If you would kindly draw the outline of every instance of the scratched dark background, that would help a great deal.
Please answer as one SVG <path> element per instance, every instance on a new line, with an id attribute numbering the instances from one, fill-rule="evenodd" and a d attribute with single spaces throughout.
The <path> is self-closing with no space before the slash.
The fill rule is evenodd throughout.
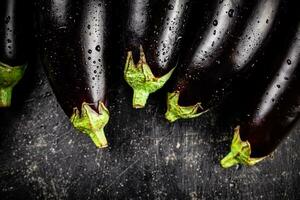
<path id="1" fill-rule="evenodd" d="M 146 109 L 137 111 L 130 107 L 131 91 L 124 83 L 112 85 L 110 91 L 110 102 L 111 120 L 106 132 L 111 147 L 104 149 L 96 149 L 88 137 L 74 130 L 56 101 L 39 62 L 29 68 L 25 77 L 16 89 L 12 109 L 0 111 L 0 199 L 135 199 L 268 199 L 299 199 L 300 193 L 300 146 L 300 123 L 286 140 L 281 144 L 272 157 L 253 167 L 237 167 L 225 170 L 220 167 L 219 160 L 228 152 L 232 134 L 232 129 L 225 120 L 220 119 L 220 110 L 216 109 L 197 119 L 178 122 L 172 125 L 165 121 L 163 115 L 164 111 L 162 94 L 153 95 Z"/>

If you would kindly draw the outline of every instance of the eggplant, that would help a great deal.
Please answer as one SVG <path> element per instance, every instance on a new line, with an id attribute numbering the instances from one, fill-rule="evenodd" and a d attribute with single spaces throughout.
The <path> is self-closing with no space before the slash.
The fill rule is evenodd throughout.
<path id="1" fill-rule="evenodd" d="M 0 107 L 9 107 L 11 104 L 12 92 L 14 87 L 22 78 L 26 69 L 28 61 L 28 54 L 29 48 L 28 42 L 30 39 L 30 33 L 31 29 L 30 22 L 31 24 L 30 12 L 31 6 L 30 2 L 28 2 L 21 0 L 1 0 L 0 5 Z"/>
<path id="2" fill-rule="evenodd" d="M 198 117 L 222 101 L 230 91 L 234 79 L 242 74 L 245 74 L 252 66 L 251 62 L 269 40 L 267 39 L 273 27 L 279 10 L 280 0 L 268 0 L 247 2 L 240 0 L 235 2 L 229 1 L 222 1 L 217 4 L 214 17 L 211 20 L 210 25 L 205 32 L 203 37 L 198 37 L 191 49 L 186 56 L 185 62 L 182 63 L 181 71 L 169 89 L 167 100 L 167 111 L 165 115 L 166 119 L 173 122 L 179 119 L 185 119 Z"/>
<path id="3" fill-rule="evenodd" d="M 192 6 L 191 0 L 166 0 L 162 1 L 154 0 L 126 0 L 124 3 L 125 7 L 124 24 L 124 44 L 127 55 L 124 71 L 124 77 L 126 81 L 133 90 L 133 108 L 141 108 L 145 107 L 149 95 L 162 88 L 170 78 L 174 70 L 177 65 L 178 59 L 182 45 L 182 38 L 184 37 L 186 30 L 186 24 L 190 15 Z"/>
<path id="4" fill-rule="evenodd" d="M 104 132 L 104 128 L 109 120 L 109 116 L 107 96 L 107 86 L 108 72 L 111 60 L 110 57 L 110 51 L 111 41 L 110 37 L 111 31 L 111 1 L 101 0 L 41 0 L 36 2 L 36 7 L 39 14 L 39 20 L 41 59 L 45 69 L 48 78 L 59 103 L 75 128 L 84 133 L 90 136 L 97 147 L 102 148 L 108 146 Z"/>
<path id="5" fill-rule="evenodd" d="M 222 167 L 227 168 L 231 167 L 237 164 L 241 164 L 251 166 L 256 164 L 264 159 L 273 152 L 280 143 L 288 134 L 300 117 L 300 91 L 299 87 L 300 83 L 300 24 L 299 24 L 295 35 L 287 48 L 283 50 L 283 56 L 280 56 L 280 62 L 275 61 L 274 66 L 277 70 L 277 72 L 274 76 L 265 86 L 262 83 L 257 89 L 252 90 L 256 92 L 260 88 L 265 88 L 258 98 L 246 104 L 245 105 L 247 112 L 244 113 L 244 117 L 235 129 L 230 152 L 221 162 Z M 260 82 L 264 82 L 267 73 L 264 78 L 262 76 L 260 81 L 257 77 L 253 77 L 254 80 Z M 274 54 L 273 59 L 279 57 Z M 249 95 L 254 95 L 251 93 L 250 91 Z"/>

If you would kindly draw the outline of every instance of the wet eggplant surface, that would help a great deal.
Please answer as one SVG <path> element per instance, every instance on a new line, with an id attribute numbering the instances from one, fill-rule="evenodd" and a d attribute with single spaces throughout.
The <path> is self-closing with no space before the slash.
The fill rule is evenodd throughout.
<path id="1" fill-rule="evenodd" d="M 131 91 L 124 82 L 117 83 L 109 90 L 111 119 L 106 131 L 110 147 L 106 149 L 97 149 L 92 143 L 89 138 L 73 129 L 68 119 L 57 102 L 53 94 L 40 63 L 36 63 L 17 87 L 12 108 L 0 111 L 0 187 L 1 199 L 281 199 L 297 199 L 300 194 L 300 146 L 300 123 L 285 141 L 281 144 L 272 157 L 252 167 L 238 167 L 225 170 L 221 168 L 219 161 L 229 149 L 233 129 L 220 115 L 222 108 L 217 108 L 199 118 L 187 121 L 180 121 L 170 125 L 164 118 L 164 112 L 165 90 L 152 96 L 146 108 L 138 111 L 132 108 L 130 99 Z"/>

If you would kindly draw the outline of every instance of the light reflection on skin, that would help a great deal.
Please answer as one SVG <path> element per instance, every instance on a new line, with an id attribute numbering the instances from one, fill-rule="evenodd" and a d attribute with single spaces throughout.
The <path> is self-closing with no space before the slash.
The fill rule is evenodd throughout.
<path id="1" fill-rule="evenodd" d="M 96 103 L 99 97 L 99 93 L 105 91 L 105 82 L 104 84 L 105 79 L 104 77 L 105 73 L 99 70 L 103 70 L 102 65 L 104 64 L 102 58 L 100 61 L 93 59 L 88 59 L 88 57 L 92 58 L 96 58 L 98 59 L 103 57 L 104 50 L 101 45 L 104 41 L 104 32 L 101 27 L 105 27 L 105 21 L 106 21 L 104 13 L 106 12 L 106 7 L 103 5 L 98 7 L 99 1 L 90 1 L 89 8 L 84 10 L 85 12 L 82 19 L 84 19 L 81 25 L 82 30 L 81 31 L 82 35 L 81 37 L 83 41 L 81 42 L 84 46 L 82 54 L 85 54 L 85 61 L 82 62 L 90 63 L 86 66 L 92 66 L 92 69 L 86 69 L 92 73 L 86 73 L 89 75 L 89 79 L 88 83 L 90 83 L 89 88 L 94 87 L 98 89 L 92 89 L 88 92 L 91 92 L 92 98 Z M 96 45 L 100 45 L 100 52 L 96 50 Z M 102 76 L 99 78 L 95 76 Z M 87 52 L 91 50 L 91 53 Z M 94 74 L 93 71 L 97 71 Z M 96 67 L 99 66 L 99 69 Z"/>
<path id="2" fill-rule="evenodd" d="M 68 15 L 67 11 L 69 10 L 65 8 L 68 6 L 69 1 L 61 0 L 51 0 L 52 6 L 51 4 L 50 8 L 54 9 L 49 12 L 53 13 L 54 19 L 56 20 L 55 24 L 60 24 L 58 25 L 63 26 L 67 24 L 67 19 Z"/>
<path id="3" fill-rule="evenodd" d="M 297 41 L 293 43 L 293 46 L 288 53 L 288 60 L 289 58 L 291 62 L 290 66 L 285 59 L 281 65 L 281 69 L 277 72 L 278 76 L 275 77 L 272 81 L 268 88 L 264 98 L 261 98 L 265 100 L 258 105 L 259 110 L 255 113 L 254 118 L 255 119 L 254 123 L 259 123 L 260 120 L 266 118 L 266 117 L 271 111 L 274 106 L 279 100 L 282 94 L 286 89 L 288 86 L 289 81 L 285 78 L 289 77 L 290 79 L 295 72 L 300 61 L 299 52 L 300 54 L 300 40 L 298 39 Z"/>
<path id="4" fill-rule="evenodd" d="M 145 1 L 143 0 L 134 0 L 135 2 L 131 8 L 129 8 L 130 10 L 129 9 L 130 15 L 129 13 L 130 19 L 129 17 L 128 22 L 130 22 L 128 30 L 132 30 L 132 32 L 136 34 L 136 37 L 143 37 L 144 33 L 145 34 L 147 23 L 148 25 L 148 14 L 146 13 L 148 10 L 149 3 L 145 3 Z M 129 0 L 127 1 L 131 1 L 133 0 Z"/>
<path id="5" fill-rule="evenodd" d="M 209 63 L 208 59 L 213 59 L 217 57 L 221 53 L 220 48 L 228 35 L 228 31 L 232 29 L 232 26 L 234 22 L 234 17 L 230 18 L 228 15 L 229 10 L 235 8 L 235 6 L 232 1 L 227 1 L 219 11 L 218 9 L 218 16 L 217 13 L 216 13 L 213 19 L 210 24 L 211 24 L 209 29 L 205 34 L 203 38 L 201 43 L 196 51 L 197 56 L 194 56 L 194 61 L 191 62 L 195 63 L 199 63 L 200 68 L 201 67 L 206 67 L 204 63 Z M 214 21 L 217 22 L 217 25 L 213 25 Z"/>
<path id="6" fill-rule="evenodd" d="M 6 11 L 5 16 L 9 18 L 8 23 L 5 23 L 5 29 L 9 30 L 11 31 L 5 31 L 5 34 L 2 35 L 5 37 L 4 41 L 6 41 L 10 40 L 10 43 L 7 43 L 7 45 L 5 45 L 5 52 L 9 52 L 15 49 L 16 41 L 13 39 L 15 34 L 16 29 L 12 27 L 16 26 L 14 25 L 15 21 L 14 17 L 15 17 L 16 2 L 17 1 L 11 1 L 13 2 L 6 3 L 6 7 L 7 6 L 5 10 Z"/>
<path id="7" fill-rule="evenodd" d="M 165 20 L 163 27 L 168 27 L 163 30 L 163 31 L 161 39 L 158 44 L 158 55 L 156 58 L 160 66 L 166 66 L 169 58 L 173 56 L 171 55 L 173 51 L 176 46 L 175 44 L 179 38 L 176 38 L 178 34 L 173 34 L 177 32 L 178 32 L 181 27 L 176 24 L 178 19 L 181 19 L 181 15 L 183 15 L 185 9 L 185 5 L 186 1 L 180 0 L 173 0 L 168 4 L 173 6 L 172 11 L 170 15 Z"/>
<path id="8" fill-rule="evenodd" d="M 257 49 L 261 47 L 261 45 L 266 38 L 273 24 L 278 8 L 280 0 L 263 0 L 256 6 L 255 10 L 250 18 L 251 20 L 247 26 L 246 30 L 244 32 L 236 49 L 234 56 L 232 57 L 234 66 L 245 66 L 252 58 L 257 51 Z"/>

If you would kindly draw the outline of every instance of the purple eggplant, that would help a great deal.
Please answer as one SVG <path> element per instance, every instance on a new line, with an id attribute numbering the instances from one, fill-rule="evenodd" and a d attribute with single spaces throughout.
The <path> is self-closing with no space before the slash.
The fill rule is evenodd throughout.
<path id="1" fill-rule="evenodd" d="M 300 116 L 300 91 L 299 87 L 300 83 L 300 24 L 299 24 L 295 35 L 286 49 L 277 49 L 284 56 L 276 56 L 276 53 L 268 63 L 273 63 L 277 71 L 274 77 L 265 86 L 262 84 L 256 89 L 251 88 L 257 92 L 261 88 L 265 88 L 261 95 L 256 99 L 245 105 L 245 113 L 239 125 L 234 132 L 234 137 L 232 141 L 230 153 L 221 161 L 221 165 L 226 168 L 239 164 L 248 165 L 254 165 L 262 160 L 272 153 L 296 123 Z M 266 76 L 261 78 L 261 80 L 254 77 L 253 80 L 260 82 L 264 82 L 267 76 L 267 73 Z M 272 62 L 275 57 L 280 57 L 280 61 Z M 252 95 L 250 91 L 248 95 Z"/>
<path id="2" fill-rule="evenodd" d="M 182 44 L 182 38 L 184 37 L 186 30 L 186 24 L 191 12 L 192 4 L 191 0 L 166 0 L 162 1 L 154 0 L 125 0 L 124 2 L 126 14 L 124 16 L 125 20 L 124 24 L 125 50 L 127 54 L 127 58 L 124 71 L 124 77 L 126 81 L 133 89 L 133 108 L 143 108 L 145 105 L 150 94 L 153 93 L 162 88 L 171 76 L 177 64 L 180 51 Z"/>
<path id="3" fill-rule="evenodd" d="M 30 11 L 31 7 L 31 3 L 23 0 L 1 0 L 0 5 L 0 107 L 8 107 L 11 105 L 12 91 L 15 85 L 20 81 L 24 74 L 28 61 L 28 51 L 30 51 L 28 43 L 30 39 L 31 23 Z"/>
<path id="4" fill-rule="evenodd" d="M 224 99 L 232 85 L 232 80 L 236 77 L 247 72 L 250 68 L 250 63 L 258 52 L 263 48 L 272 29 L 279 10 L 280 0 L 269 0 L 245 2 L 241 0 L 232 2 L 234 1 L 218 1 L 215 12 L 208 28 L 204 33 L 203 37 L 198 37 L 191 49 L 187 54 L 181 67 L 181 71 L 175 79 L 174 84 L 170 86 L 167 101 L 167 111 L 165 115 L 167 119 L 171 122 L 181 119 L 195 118 L 206 112 Z"/>
<path id="5" fill-rule="evenodd" d="M 46 73 L 58 101 L 76 129 L 90 136 L 96 146 L 102 148 L 108 145 L 104 132 L 104 128 L 109 119 L 109 112 L 107 108 L 107 82 L 109 65 L 110 65 L 111 28 L 112 11 L 111 1 L 99 0 L 54 0 L 50 1 L 44 0 L 35 2 L 39 15 L 39 26 L 41 34 L 40 40 L 41 52 L 41 59 L 45 68 Z"/>

